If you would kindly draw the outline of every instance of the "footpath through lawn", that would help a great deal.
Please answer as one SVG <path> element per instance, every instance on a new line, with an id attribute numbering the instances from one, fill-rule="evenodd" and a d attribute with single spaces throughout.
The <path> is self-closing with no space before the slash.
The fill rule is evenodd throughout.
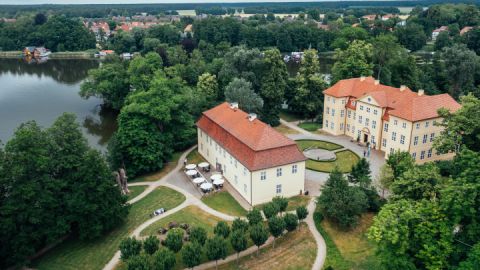
<path id="1" fill-rule="evenodd" d="M 125 222 L 114 230 L 97 239 L 88 241 L 82 241 L 75 237 L 71 237 L 43 256 L 33 262 L 33 267 L 40 269 L 73 269 L 102 269 L 105 264 L 110 260 L 118 249 L 120 243 L 123 238 L 128 236 L 135 228 L 150 218 L 150 214 L 156 209 L 162 207 L 167 209 L 171 209 L 181 204 L 185 199 L 184 195 L 176 191 L 166 187 L 159 187 L 144 198 L 131 206 L 130 212 Z"/>

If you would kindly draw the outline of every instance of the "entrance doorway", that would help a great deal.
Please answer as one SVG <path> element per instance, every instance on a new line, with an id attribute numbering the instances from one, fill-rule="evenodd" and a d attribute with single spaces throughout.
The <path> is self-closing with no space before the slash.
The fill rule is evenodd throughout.
<path id="1" fill-rule="evenodd" d="M 363 142 L 366 143 L 368 142 L 368 134 L 364 134 Z"/>

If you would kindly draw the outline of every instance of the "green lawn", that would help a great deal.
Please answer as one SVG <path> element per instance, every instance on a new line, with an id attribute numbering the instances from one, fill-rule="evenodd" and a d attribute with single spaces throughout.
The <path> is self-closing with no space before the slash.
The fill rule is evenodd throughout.
<path id="1" fill-rule="evenodd" d="M 141 232 L 141 236 L 155 235 L 159 229 L 163 227 L 166 228 L 170 222 L 174 221 L 180 224 L 185 222 L 191 226 L 195 226 L 204 228 L 207 232 L 209 236 L 213 236 L 213 229 L 217 222 L 223 220 L 206 212 L 202 210 L 196 206 L 189 206 L 183 209 L 156 222 L 145 229 Z"/>
<path id="2" fill-rule="evenodd" d="M 236 200 L 228 191 L 222 191 L 224 192 L 219 192 L 205 196 L 202 199 L 203 202 L 210 207 L 218 211 L 229 215 L 236 216 L 245 216 L 247 212 Z"/>
<path id="3" fill-rule="evenodd" d="M 307 169 L 323 172 L 332 172 L 336 165 L 342 173 L 347 173 L 351 171 L 352 166 L 358 162 L 360 157 L 350 150 L 344 150 L 335 153 L 336 157 L 335 161 L 318 161 L 309 159 L 306 161 L 306 165 Z"/>
<path id="4" fill-rule="evenodd" d="M 320 220 L 315 220 L 315 225 L 324 238 L 327 245 L 327 250 L 328 250 L 324 268 L 331 266 L 336 270 L 343 270 L 356 269 L 360 270 L 377 269 L 382 269 L 379 260 L 375 254 L 375 244 L 368 240 L 366 236 L 366 232 L 371 225 L 374 215 L 371 213 L 367 213 L 361 216 L 358 226 L 349 231 L 344 231 L 340 229 L 328 220 L 318 221 Z"/>
<path id="5" fill-rule="evenodd" d="M 173 170 L 175 168 L 180 157 L 183 152 L 175 152 L 172 156 L 169 162 L 165 163 L 164 167 L 160 170 L 160 171 L 144 175 L 128 181 L 129 183 L 142 182 L 151 182 L 156 181 L 163 177 Z"/>
<path id="6" fill-rule="evenodd" d="M 128 195 L 128 200 L 130 200 L 134 198 L 143 192 L 148 186 L 147 185 L 143 185 L 141 186 L 131 186 L 129 187 L 130 193 Z"/>
<path id="7" fill-rule="evenodd" d="M 126 222 L 114 230 L 102 237 L 93 241 L 82 241 L 74 237 L 70 238 L 40 258 L 33 262 L 33 267 L 40 269 L 102 269 L 105 264 L 110 260 L 118 249 L 120 243 L 123 238 L 128 236 L 132 231 L 142 223 L 149 219 L 149 214 L 158 208 L 163 207 L 170 209 L 175 207 L 182 203 L 185 199 L 184 195 L 176 191 L 166 187 L 160 187 L 132 206 L 128 216 Z"/>
<path id="8" fill-rule="evenodd" d="M 293 211 L 300 206 L 307 206 L 311 198 L 312 197 L 299 195 L 289 198 L 289 200 L 288 205 L 286 210 L 289 211 Z"/>
<path id="9" fill-rule="evenodd" d="M 299 127 L 308 131 L 312 132 L 316 131 L 322 127 L 321 124 L 320 124 L 316 122 L 303 122 L 297 125 L 299 126 Z"/>
<path id="10" fill-rule="evenodd" d="M 186 158 L 187 158 L 187 163 L 192 164 L 190 163 L 197 164 L 198 164 L 202 162 L 206 162 L 206 160 L 198 153 L 198 149 L 194 149 L 188 154 Z"/>
<path id="11" fill-rule="evenodd" d="M 303 151 L 308 148 L 314 148 L 325 149 L 330 151 L 337 150 L 343 148 L 341 145 L 325 141 L 319 140 L 297 140 L 296 142 L 300 149 Z"/>
<path id="12" fill-rule="evenodd" d="M 239 269 L 260 270 L 270 269 L 281 270 L 310 270 L 316 258 L 317 247 L 314 239 L 305 223 L 301 223 L 298 229 L 292 232 L 287 233 L 276 240 L 275 249 L 271 245 L 260 250 L 260 254 L 257 258 L 256 253 L 240 258 L 238 267 L 235 261 L 219 266 L 219 269 L 226 270 L 235 270 Z"/>
<path id="13" fill-rule="evenodd" d="M 280 114 L 280 118 L 288 122 L 293 122 L 302 120 L 303 119 L 299 116 L 287 110 L 281 110 Z"/>
<path id="14" fill-rule="evenodd" d="M 299 132 L 282 124 L 281 124 L 278 126 L 274 128 L 281 133 L 286 135 L 291 134 L 299 134 Z"/>

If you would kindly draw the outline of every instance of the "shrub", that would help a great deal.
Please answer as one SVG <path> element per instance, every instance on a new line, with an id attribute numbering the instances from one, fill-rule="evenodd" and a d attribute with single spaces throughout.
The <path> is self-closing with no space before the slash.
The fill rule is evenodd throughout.
<path id="1" fill-rule="evenodd" d="M 235 218 L 232 224 L 232 232 L 237 231 L 241 231 L 246 232 L 248 228 L 248 222 L 244 220 L 239 218 Z"/>
<path id="2" fill-rule="evenodd" d="M 176 253 L 181 250 L 183 243 L 183 230 L 176 228 L 171 230 L 167 233 L 167 236 L 164 243 L 167 248 Z"/>
<path id="3" fill-rule="evenodd" d="M 119 248 L 121 252 L 121 258 L 122 260 L 126 260 L 132 257 L 140 254 L 142 247 L 142 242 L 138 240 L 134 237 L 129 237 L 122 240 Z"/>
<path id="4" fill-rule="evenodd" d="M 288 199 L 283 197 L 274 197 L 272 200 L 272 204 L 273 202 L 276 206 L 277 205 L 279 212 L 285 212 L 288 206 Z"/>
<path id="5" fill-rule="evenodd" d="M 206 252 L 207 256 L 209 260 L 215 260 L 216 265 L 217 267 L 217 261 L 220 259 L 225 259 L 225 258 L 227 254 L 227 242 L 222 237 L 216 236 L 213 238 L 211 238 L 206 241 L 206 246 L 205 244 Z"/>
<path id="6" fill-rule="evenodd" d="M 127 260 L 127 269 L 130 270 L 150 270 L 150 264 L 149 257 L 145 254 L 141 254 L 143 255 L 136 255 Z"/>
<path id="7" fill-rule="evenodd" d="M 153 269 L 166 270 L 171 270 L 175 266 L 176 260 L 175 253 L 170 250 L 165 248 L 161 248 L 154 253 L 153 258 Z"/>
<path id="8" fill-rule="evenodd" d="M 202 246 L 204 245 L 207 238 L 207 233 L 205 229 L 200 227 L 194 227 L 192 228 L 191 228 L 189 237 L 191 242 L 196 242 Z"/>
<path id="9" fill-rule="evenodd" d="M 378 212 L 382 206 L 386 203 L 386 200 L 380 196 L 378 194 L 374 189 L 365 189 L 364 191 L 367 198 L 368 204 L 368 210 L 374 212 Z"/>
<path id="10" fill-rule="evenodd" d="M 199 243 L 195 242 L 190 242 L 192 243 L 187 243 L 182 249 L 181 253 L 182 255 L 182 259 L 184 263 L 187 267 L 192 268 L 199 265 L 201 261 L 202 251 L 201 245 Z"/>
<path id="11" fill-rule="evenodd" d="M 263 212 L 266 218 L 268 219 L 272 217 L 277 215 L 279 213 L 279 209 L 278 205 L 272 202 L 268 203 L 263 206 Z"/>
<path id="12" fill-rule="evenodd" d="M 252 226 L 261 222 L 262 220 L 263 222 L 263 218 L 259 210 L 255 208 L 253 209 L 247 213 L 247 218 L 249 222 L 249 225 Z"/>
<path id="13" fill-rule="evenodd" d="M 143 243 L 143 247 L 146 253 L 151 255 L 155 253 L 159 248 L 160 241 L 159 240 L 156 236 L 151 235 L 145 239 Z"/>
<path id="14" fill-rule="evenodd" d="M 215 234 L 224 238 L 227 238 L 230 233 L 230 228 L 228 224 L 224 221 L 219 221 L 216 226 L 215 225 L 214 232 Z"/>
<path id="15" fill-rule="evenodd" d="M 297 206 L 296 212 L 298 219 L 301 221 L 307 217 L 309 212 L 308 211 L 306 207 L 304 206 L 299 206 L 298 208 Z"/>
<path id="16" fill-rule="evenodd" d="M 289 232 L 294 230 L 297 228 L 298 224 L 298 218 L 295 214 L 289 213 L 288 213 L 284 216 L 284 220 L 285 222 L 286 228 Z"/>

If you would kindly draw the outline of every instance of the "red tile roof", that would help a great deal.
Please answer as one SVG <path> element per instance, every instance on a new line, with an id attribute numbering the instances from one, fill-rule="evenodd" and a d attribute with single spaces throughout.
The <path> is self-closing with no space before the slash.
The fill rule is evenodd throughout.
<path id="1" fill-rule="evenodd" d="M 197 126 L 251 171 L 259 170 L 284 165 L 306 160 L 305 156 L 298 148 L 295 142 L 277 131 L 268 125 L 257 119 L 250 121 L 248 118 L 248 114 L 239 109 L 233 109 L 229 104 L 225 102 L 207 111 L 205 111 L 197 123 Z"/>
<path id="2" fill-rule="evenodd" d="M 380 107 L 388 109 L 382 119 L 387 120 L 389 115 L 396 116 L 413 122 L 438 117 L 437 111 L 441 108 L 446 108 L 452 111 L 458 110 L 461 105 L 457 103 L 454 99 L 447 94 L 436 95 L 432 96 L 424 95 L 420 95 L 407 87 L 397 88 L 380 84 L 372 77 L 364 77 L 362 78 L 354 78 L 342 80 L 324 91 L 323 93 L 335 97 L 348 97 L 351 99 L 359 99 L 367 95 L 372 97 L 378 103 Z"/>

